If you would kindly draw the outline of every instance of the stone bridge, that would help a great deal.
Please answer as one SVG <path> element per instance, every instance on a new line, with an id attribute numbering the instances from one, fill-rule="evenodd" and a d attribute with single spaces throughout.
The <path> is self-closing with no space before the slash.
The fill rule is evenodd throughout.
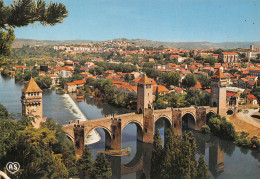
<path id="1" fill-rule="evenodd" d="M 160 119 L 164 120 L 168 127 L 172 127 L 177 135 L 182 135 L 182 129 L 184 126 L 195 130 L 199 130 L 206 122 L 207 118 L 207 114 L 212 113 L 217 114 L 217 107 L 201 106 L 200 107 L 192 106 L 193 107 L 181 108 L 170 108 L 159 110 L 145 109 L 142 114 L 132 113 L 127 113 L 129 114 L 107 116 L 104 118 L 86 121 L 79 121 L 63 126 L 63 129 L 68 137 L 70 139 L 75 143 L 76 153 L 81 156 L 84 146 L 84 145 L 90 132 L 95 129 L 100 128 L 104 129 L 105 133 L 105 143 L 106 149 L 121 149 L 121 145 L 122 133 L 123 129 L 130 123 L 134 123 L 137 127 L 137 139 L 145 143 L 152 143 L 154 134 L 154 126 L 156 122 Z"/>

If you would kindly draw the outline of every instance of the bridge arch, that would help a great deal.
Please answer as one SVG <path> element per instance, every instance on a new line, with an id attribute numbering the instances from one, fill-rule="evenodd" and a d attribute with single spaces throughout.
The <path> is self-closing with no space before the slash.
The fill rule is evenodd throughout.
<path id="1" fill-rule="evenodd" d="M 164 119 L 164 121 L 167 121 L 170 125 L 171 127 L 172 125 L 172 121 L 170 117 L 166 115 L 161 115 L 156 118 L 155 119 L 154 123 L 155 123 L 160 119 Z"/>
<path id="2" fill-rule="evenodd" d="M 182 128 L 185 129 L 191 129 L 195 130 L 196 128 L 196 119 L 195 115 L 191 112 L 188 111 L 186 112 L 182 115 Z"/>
<path id="3" fill-rule="evenodd" d="M 121 146 L 123 143 L 123 132 L 127 125 L 130 124 L 134 124 L 136 127 L 136 134 L 137 144 L 139 140 L 140 141 L 143 141 L 143 126 L 141 122 L 136 120 L 130 120 L 122 126 L 121 131 L 121 135 L 122 139 Z"/>
<path id="4" fill-rule="evenodd" d="M 121 131 L 125 130 L 124 129 L 128 124 L 133 123 L 137 125 L 135 126 L 141 127 L 139 128 L 143 129 L 143 126 L 141 122 L 136 120 L 132 120 L 128 121 L 128 122 L 123 125 L 125 126 L 122 126 Z"/>
<path id="5" fill-rule="evenodd" d="M 73 136 L 70 134 L 69 133 L 65 133 L 68 139 L 72 141 L 74 144 L 74 140 L 75 141 Z"/>
<path id="6" fill-rule="evenodd" d="M 111 142 L 113 135 L 112 137 L 112 133 L 110 129 L 105 126 L 100 125 L 96 125 L 98 126 L 95 126 L 87 130 L 85 128 L 85 133 L 84 140 L 85 138 L 85 143 L 87 142 L 87 138 L 91 132 L 95 130 L 96 129 L 101 129 L 99 128 L 103 129 L 103 130 L 105 134 L 105 149 L 110 149 L 111 147 Z"/>

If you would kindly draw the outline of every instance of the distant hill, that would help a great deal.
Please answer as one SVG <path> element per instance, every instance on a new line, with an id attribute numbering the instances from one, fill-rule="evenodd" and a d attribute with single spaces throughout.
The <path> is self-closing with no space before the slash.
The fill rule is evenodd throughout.
<path id="1" fill-rule="evenodd" d="M 249 48 L 251 44 L 253 44 L 257 46 L 260 46 L 260 42 L 223 42 L 219 43 L 203 42 L 164 42 L 148 40 L 140 39 L 128 39 L 123 38 L 119 39 L 113 39 L 113 41 L 123 41 L 130 42 L 138 44 L 142 46 L 146 46 L 157 47 L 162 45 L 166 48 L 173 48 L 194 49 L 216 49 L 221 48 L 226 49 L 245 48 Z M 96 42 L 98 41 L 84 40 L 75 40 L 57 41 L 43 40 L 23 39 L 19 39 L 19 38 L 14 41 L 12 48 L 20 48 L 24 45 L 36 46 L 39 45 L 45 46 L 49 45 L 53 46 L 54 45 L 62 45 L 69 44 L 80 45 L 91 42 Z"/>

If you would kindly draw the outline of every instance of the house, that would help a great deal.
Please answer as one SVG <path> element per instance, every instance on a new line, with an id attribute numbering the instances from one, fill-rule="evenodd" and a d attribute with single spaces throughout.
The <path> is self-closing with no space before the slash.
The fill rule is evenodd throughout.
<path id="1" fill-rule="evenodd" d="M 54 74 L 49 74 L 51 75 L 46 75 L 50 77 L 52 81 L 52 85 L 59 85 L 59 77 L 58 76 Z"/>
<path id="2" fill-rule="evenodd" d="M 161 94 L 165 94 L 169 92 L 169 90 L 163 85 L 155 85 L 157 86 L 153 86 L 153 94 L 156 94 L 157 87 L 158 89 L 158 93 Z"/>
<path id="3" fill-rule="evenodd" d="M 219 54 L 218 59 L 219 61 L 223 61 L 225 63 L 237 63 L 239 61 L 239 57 L 238 53 L 234 52 L 223 52 Z"/>
<path id="4" fill-rule="evenodd" d="M 77 91 L 84 88 L 84 84 L 87 82 L 84 80 L 78 80 L 73 82 L 67 83 L 64 85 L 64 90 L 68 93 L 79 92 Z"/>
<path id="5" fill-rule="evenodd" d="M 183 94 L 184 90 L 181 88 L 176 87 L 175 90 L 176 93 L 179 94 Z"/>
<path id="6" fill-rule="evenodd" d="M 170 58 L 170 60 L 176 60 L 180 63 L 185 59 L 179 55 L 171 55 Z"/>
<path id="7" fill-rule="evenodd" d="M 257 104 L 257 98 L 252 94 L 248 95 L 246 97 L 246 104 L 250 104 L 255 105 Z"/>

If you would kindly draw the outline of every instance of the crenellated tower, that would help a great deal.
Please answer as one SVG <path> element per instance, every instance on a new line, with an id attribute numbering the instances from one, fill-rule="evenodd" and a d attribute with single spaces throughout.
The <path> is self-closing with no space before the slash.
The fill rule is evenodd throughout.
<path id="1" fill-rule="evenodd" d="M 226 77 L 223 73 L 221 69 L 218 69 L 211 78 L 211 95 L 210 106 L 213 107 L 217 107 L 218 114 L 225 117 L 227 108 L 226 105 L 226 88 L 227 84 Z"/>
<path id="2" fill-rule="evenodd" d="M 43 121 L 43 117 L 42 98 L 42 91 L 37 84 L 33 78 L 32 77 L 22 90 L 21 102 L 22 104 L 22 116 L 26 116 L 27 114 L 30 118 L 30 115 L 35 117 L 35 121 L 33 124 L 33 125 L 35 128 L 39 128 L 40 127 L 40 123 Z"/>

